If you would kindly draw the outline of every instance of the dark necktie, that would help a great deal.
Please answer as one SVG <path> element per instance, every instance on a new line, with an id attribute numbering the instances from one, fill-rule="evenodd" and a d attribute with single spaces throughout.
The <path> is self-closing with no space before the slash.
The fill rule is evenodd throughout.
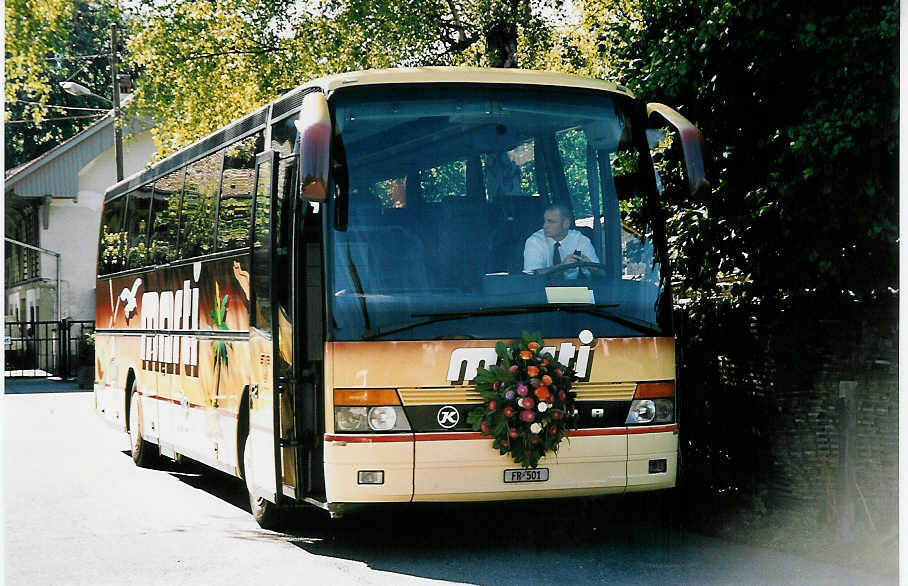
<path id="1" fill-rule="evenodd" d="M 560 252 L 560 242 L 556 242 L 554 245 L 553 266 L 558 265 L 562 263 Z"/>

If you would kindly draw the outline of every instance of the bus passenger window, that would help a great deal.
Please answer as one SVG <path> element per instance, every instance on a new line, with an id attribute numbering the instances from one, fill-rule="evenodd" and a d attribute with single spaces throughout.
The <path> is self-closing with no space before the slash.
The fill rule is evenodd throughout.
<path id="1" fill-rule="evenodd" d="M 149 259 L 149 264 L 161 264 L 174 261 L 179 258 L 177 246 L 179 234 L 179 209 L 184 176 L 184 170 L 177 170 L 156 181 L 152 200 L 151 215 Z"/>
<path id="2" fill-rule="evenodd" d="M 427 202 L 438 203 L 450 198 L 467 196 L 467 174 L 465 161 L 451 161 L 419 172 L 419 177 L 424 199 Z"/>
<path id="3" fill-rule="evenodd" d="M 125 269 L 126 234 L 123 228 L 123 217 L 127 196 L 125 195 L 104 204 L 101 222 L 98 257 L 98 275 L 117 272 Z"/>
<path id="4" fill-rule="evenodd" d="M 214 233 L 215 223 L 213 219 L 215 215 L 223 149 L 197 161 L 187 168 L 181 213 L 180 257 L 189 258 L 210 254 L 214 251 Z"/>
<path id="5" fill-rule="evenodd" d="M 126 268 L 131 269 L 142 267 L 146 265 L 146 256 L 148 248 L 148 230 L 149 212 L 152 194 L 152 185 L 148 184 L 137 189 L 131 193 L 128 201 L 125 222 L 125 227 L 127 234 Z"/>
<path id="6" fill-rule="evenodd" d="M 256 145 L 256 136 L 251 136 L 229 147 L 226 152 L 224 160 L 217 234 L 217 250 L 231 250 L 247 246 L 250 232 L 252 193 L 253 189 Z"/>

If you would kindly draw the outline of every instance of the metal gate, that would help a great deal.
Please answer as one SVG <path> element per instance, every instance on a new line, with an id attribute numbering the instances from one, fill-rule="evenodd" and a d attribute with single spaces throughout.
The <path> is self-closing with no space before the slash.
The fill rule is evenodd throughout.
<path id="1" fill-rule="evenodd" d="M 80 321 L 64 319 L 59 321 L 6 322 L 4 336 L 5 362 L 5 377 L 18 378 L 53 377 L 67 379 L 74 377 L 82 366 L 94 368 L 94 321 Z"/>

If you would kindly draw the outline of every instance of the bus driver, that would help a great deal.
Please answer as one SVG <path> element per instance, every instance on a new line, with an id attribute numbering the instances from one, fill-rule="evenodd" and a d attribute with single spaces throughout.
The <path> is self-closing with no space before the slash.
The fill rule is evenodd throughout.
<path id="1" fill-rule="evenodd" d="M 526 240 L 524 250 L 524 273 L 547 273 L 551 267 L 582 261 L 599 263 L 598 258 L 590 240 L 577 230 L 569 229 L 572 222 L 572 213 L 569 207 L 562 203 L 555 203 L 545 209 L 543 228 L 535 232 Z M 572 275 L 565 274 L 569 279 Z"/>

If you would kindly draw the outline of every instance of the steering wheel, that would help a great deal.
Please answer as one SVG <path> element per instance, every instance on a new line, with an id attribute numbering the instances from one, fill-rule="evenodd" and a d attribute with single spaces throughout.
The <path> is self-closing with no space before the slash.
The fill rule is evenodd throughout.
<path id="1" fill-rule="evenodd" d="M 568 270 L 580 268 L 588 269 L 592 272 L 602 276 L 606 276 L 606 265 L 602 263 L 585 261 L 570 263 L 564 263 L 543 269 L 540 273 L 550 278 L 555 276 L 559 276 Z"/>

